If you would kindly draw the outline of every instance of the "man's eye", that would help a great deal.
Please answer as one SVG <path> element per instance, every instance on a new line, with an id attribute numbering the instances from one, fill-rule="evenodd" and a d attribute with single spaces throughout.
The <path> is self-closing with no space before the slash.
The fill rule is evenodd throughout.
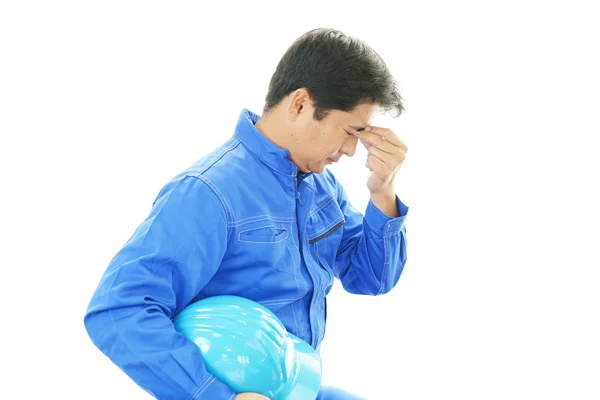
<path id="1" fill-rule="evenodd" d="M 365 128 L 362 128 L 358 129 L 354 131 L 354 130 L 350 132 L 347 131 L 349 130 L 345 130 L 347 134 L 352 135 L 356 132 L 360 132 L 359 133 L 363 131 L 364 129 Z"/>

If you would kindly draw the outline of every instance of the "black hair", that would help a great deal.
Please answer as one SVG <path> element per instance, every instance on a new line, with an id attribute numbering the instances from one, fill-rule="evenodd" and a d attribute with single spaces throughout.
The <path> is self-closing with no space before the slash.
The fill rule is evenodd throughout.
<path id="1" fill-rule="evenodd" d="M 310 93 L 315 104 L 314 120 L 322 120 L 330 110 L 352 111 L 356 106 L 365 103 L 377 105 L 383 111 L 397 117 L 404 111 L 402 100 L 397 84 L 382 58 L 370 47 L 362 41 L 337 30 L 328 28 L 319 28 L 307 32 L 293 42 L 281 59 L 271 79 L 263 111 L 266 114 L 291 92 L 300 88 L 306 88 Z"/>

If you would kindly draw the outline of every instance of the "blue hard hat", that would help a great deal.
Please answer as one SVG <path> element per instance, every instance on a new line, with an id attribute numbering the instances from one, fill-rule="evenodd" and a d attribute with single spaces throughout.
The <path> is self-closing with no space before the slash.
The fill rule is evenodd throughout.
<path id="1" fill-rule="evenodd" d="M 321 383 L 321 361 L 319 356 L 311 346 L 287 331 L 281 322 L 270 310 L 255 302 L 245 298 L 234 296 L 216 296 L 200 300 L 189 305 L 172 320 L 176 330 L 195 343 L 202 355 L 208 371 L 230 387 L 237 393 L 252 392 L 262 394 L 273 400 L 313 400 L 317 397 Z"/>

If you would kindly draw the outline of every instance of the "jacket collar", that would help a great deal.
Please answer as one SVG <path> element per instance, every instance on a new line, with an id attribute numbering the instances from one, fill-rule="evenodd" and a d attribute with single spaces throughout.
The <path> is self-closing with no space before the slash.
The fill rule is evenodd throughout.
<path id="1" fill-rule="evenodd" d="M 271 168 L 282 174 L 292 176 L 296 176 L 298 172 L 297 166 L 291 161 L 289 151 L 281 148 L 277 146 L 263 135 L 255 126 L 255 125 L 261 117 L 247 109 L 243 109 L 240 114 L 238 122 L 235 131 L 235 135 L 249 151 L 259 158 L 264 163 Z"/>

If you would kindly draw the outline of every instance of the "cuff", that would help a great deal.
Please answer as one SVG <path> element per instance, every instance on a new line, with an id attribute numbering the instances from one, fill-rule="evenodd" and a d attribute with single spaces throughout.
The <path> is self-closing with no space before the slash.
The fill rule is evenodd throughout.
<path id="1" fill-rule="evenodd" d="M 397 234 L 404 226 L 405 220 L 410 208 L 403 204 L 397 195 L 396 197 L 397 206 L 400 217 L 393 218 L 383 214 L 369 199 L 369 202 L 365 214 L 365 219 L 369 226 L 379 235 L 386 236 Z"/>

